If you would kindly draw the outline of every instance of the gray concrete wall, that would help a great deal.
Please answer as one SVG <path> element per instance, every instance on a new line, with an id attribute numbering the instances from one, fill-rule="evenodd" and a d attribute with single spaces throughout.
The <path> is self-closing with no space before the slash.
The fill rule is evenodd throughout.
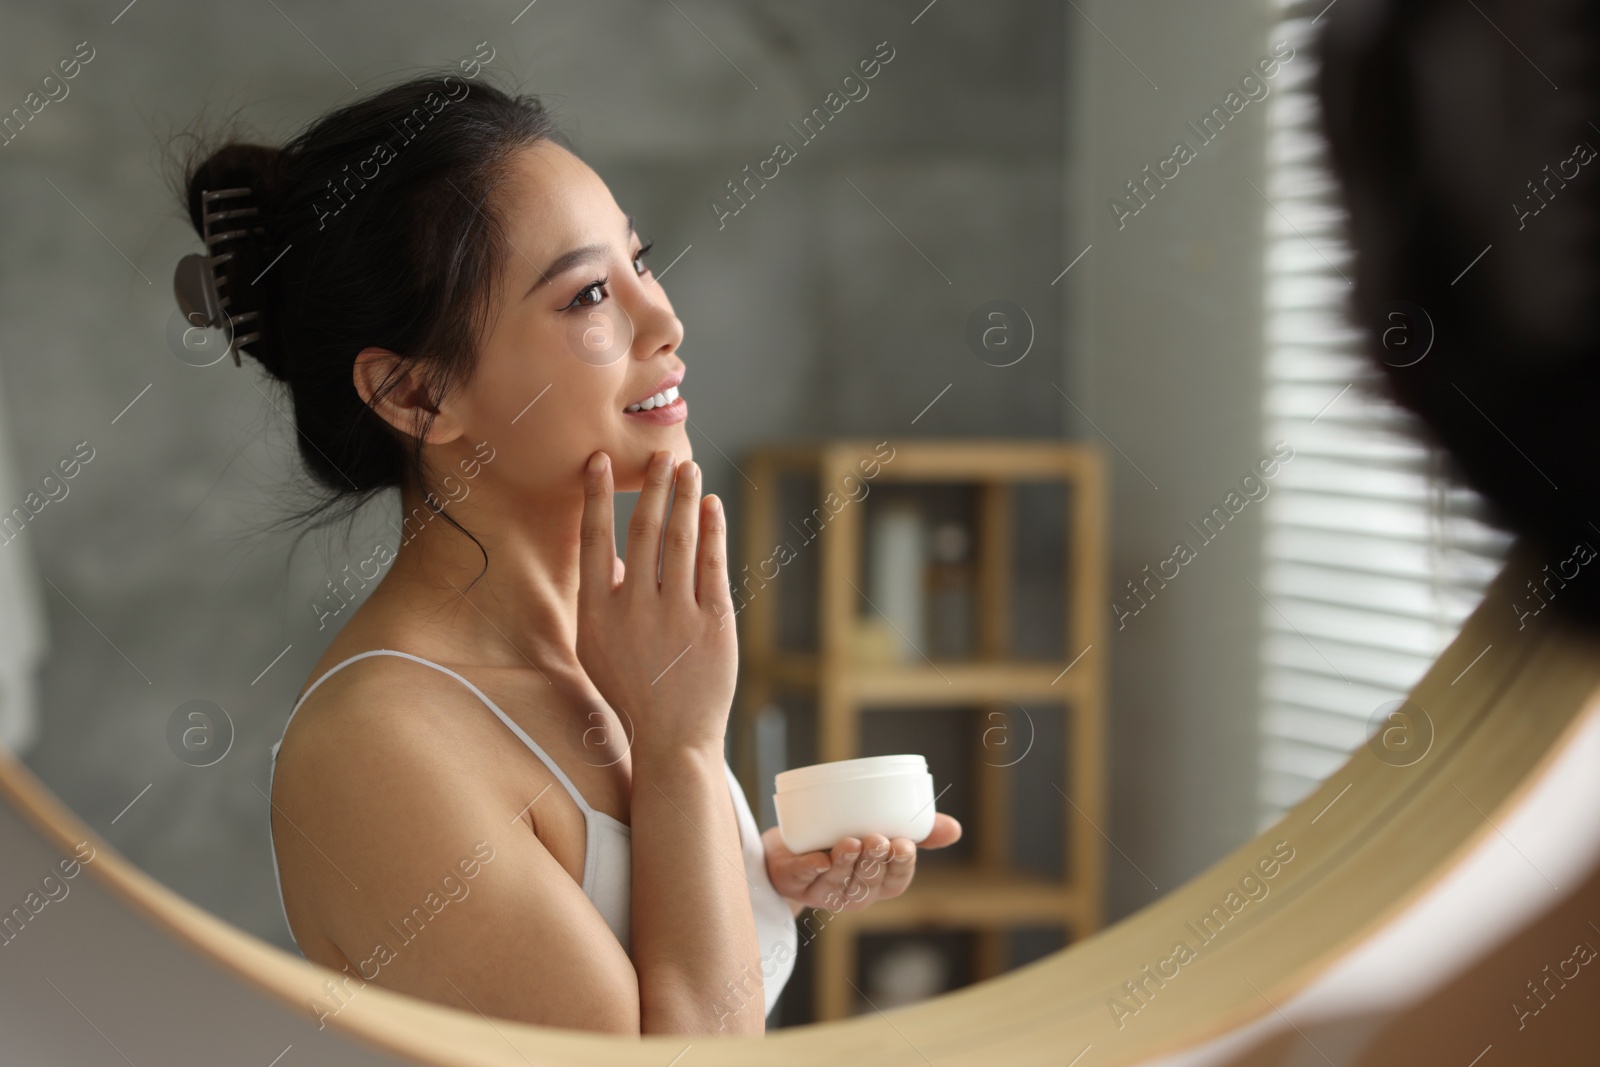
<path id="1" fill-rule="evenodd" d="M 1162 0 L 1079 5 L 1098 28 L 1078 33 L 1077 65 L 1070 89 L 1080 136 L 1072 140 L 1072 170 L 1084 179 L 1067 187 L 1083 235 L 1068 251 L 1094 246 L 1061 284 L 1070 286 L 1069 362 L 1081 389 L 1074 429 L 1112 444 L 1111 588 L 1115 594 L 1169 557 L 1180 538 L 1197 546 L 1197 556 L 1119 632 L 1113 622 L 1110 835 L 1127 857 L 1109 853 L 1109 901 L 1114 915 L 1128 912 L 1193 875 L 1255 831 L 1256 722 L 1261 600 L 1247 582 L 1259 583 L 1260 515 L 1244 514 L 1205 546 L 1183 527 L 1210 511 L 1262 453 L 1262 236 L 1268 205 L 1262 198 L 1266 101 L 1247 103 L 1208 144 L 1186 127 L 1219 105 L 1269 47 L 1272 8 L 1263 2 L 1193 4 Z M 1179 139 L 1197 153 L 1130 218 L 1109 207 L 1113 197 L 1137 207 L 1124 185 L 1169 156 Z"/>

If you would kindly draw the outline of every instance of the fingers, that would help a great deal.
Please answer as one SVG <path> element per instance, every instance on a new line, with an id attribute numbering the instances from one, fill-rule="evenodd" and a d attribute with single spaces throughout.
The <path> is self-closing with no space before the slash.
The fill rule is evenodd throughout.
<path id="1" fill-rule="evenodd" d="M 811 887 L 820 873 L 832 865 L 827 854 L 819 851 L 797 854 L 790 851 L 782 839 L 781 830 L 775 826 L 762 832 L 761 837 L 767 875 L 774 889 L 782 896 L 791 900 L 805 902 L 811 899 Z"/>
<path id="2" fill-rule="evenodd" d="M 847 884 L 861 851 L 861 842 L 855 838 L 844 838 L 832 850 L 832 866 L 818 877 L 814 887 L 829 910 L 842 910 L 849 899 L 846 895 Z"/>
<path id="3" fill-rule="evenodd" d="M 936 813 L 933 829 L 925 839 L 917 843 L 918 847 L 932 849 L 945 847 L 958 841 L 962 835 L 962 828 L 960 823 L 952 817 L 943 813 Z"/>
<path id="4" fill-rule="evenodd" d="M 895 838 L 891 843 L 891 852 L 885 864 L 886 870 L 879 888 L 881 897 L 888 898 L 900 895 L 909 887 L 914 874 L 917 850 L 918 846 L 907 838 Z"/>
<path id="5" fill-rule="evenodd" d="M 590 458 L 585 470 L 585 496 L 581 527 L 580 550 L 580 598 L 588 598 L 600 593 L 609 593 L 614 587 L 617 560 L 614 542 L 612 476 L 609 458 L 604 452 L 597 452 Z"/>
<path id="6" fill-rule="evenodd" d="M 724 626 L 732 611 L 732 598 L 727 574 L 726 519 L 720 498 L 712 494 L 704 498 L 701 509 L 699 541 L 697 555 L 697 599 L 702 608 L 715 613 Z"/>
<path id="7" fill-rule="evenodd" d="M 914 876 L 918 845 L 905 837 L 890 839 L 880 834 L 870 834 L 863 839 L 845 838 L 833 848 L 831 865 L 821 870 L 814 883 L 802 892 L 807 903 L 834 911 L 852 911 L 864 909 L 874 901 L 899 896 L 910 886 Z M 811 876 L 802 865 L 814 860 L 825 861 L 828 854 L 818 852 L 786 857 L 780 869 L 786 878 L 804 879 Z M 801 894 L 785 892 L 785 897 L 798 898 Z"/>
<path id="8" fill-rule="evenodd" d="M 891 848 L 889 840 L 881 834 L 871 834 L 863 842 L 863 852 L 855 864 L 846 889 L 846 897 L 853 903 L 862 903 L 881 886 L 887 872 Z"/>
<path id="9" fill-rule="evenodd" d="M 700 501 L 700 473 L 697 463 L 686 461 L 677 466 L 671 514 L 667 522 L 662 552 L 662 592 L 670 591 L 672 596 L 693 600 L 696 563 L 696 547 L 699 537 Z"/>
<path id="10" fill-rule="evenodd" d="M 832 869 L 832 862 L 827 854 L 821 851 L 796 855 L 788 855 L 771 863 L 769 867 L 769 877 L 780 894 L 795 899 L 812 898 L 814 888 L 821 874 Z"/>
<path id="11" fill-rule="evenodd" d="M 656 591 L 661 538 L 672 482 L 674 468 L 672 454 L 668 451 L 654 453 L 647 467 L 643 487 L 630 519 L 626 551 L 626 570 L 635 586 L 635 591 Z"/>

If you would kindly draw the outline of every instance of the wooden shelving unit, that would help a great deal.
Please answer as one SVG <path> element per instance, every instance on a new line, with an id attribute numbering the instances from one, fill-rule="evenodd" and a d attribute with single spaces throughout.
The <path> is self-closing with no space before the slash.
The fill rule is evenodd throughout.
<path id="1" fill-rule="evenodd" d="M 884 483 L 963 483 L 976 488 L 974 563 L 974 654 L 969 658 L 897 663 L 863 663 L 850 647 L 861 607 L 865 501 L 835 510 L 816 538 L 817 582 L 805 592 L 817 598 L 816 653 L 801 654 L 778 647 L 778 598 L 763 590 L 740 609 L 742 681 L 737 709 L 743 726 L 736 764 L 748 794 L 757 798 L 753 718 L 781 690 L 804 692 L 815 699 L 819 762 L 859 756 L 860 717 L 901 708 L 971 707 L 981 715 L 1029 701 L 1059 703 L 1066 709 L 1066 791 L 1063 795 L 1066 879 L 1046 879 L 1015 869 L 1009 853 L 1012 820 L 1008 770 L 980 757 L 970 761 L 975 818 L 963 827 L 973 839 L 974 862 L 961 869 L 921 869 L 908 893 L 860 912 L 833 912 L 810 945 L 816 952 L 814 1003 L 819 1022 L 852 1014 L 859 935 L 889 931 L 958 929 L 977 932 L 975 974 L 979 981 L 1005 970 L 1006 932 L 1019 927 L 1061 926 L 1071 941 L 1094 931 L 1102 921 L 1104 794 L 1105 514 L 1101 457 L 1091 447 L 1051 442 L 974 440 L 892 441 L 893 459 L 880 465 L 867 495 Z M 1067 493 L 1063 643 L 1059 659 L 1012 659 L 1015 487 L 1028 482 L 1062 483 Z M 878 442 L 845 440 L 761 449 L 750 454 L 743 517 L 745 563 L 765 559 L 784 536 L 777 484 L 785 474 L 814 476 L 819 500 L 862 479 L 861 461 L 874 457 Z"/>

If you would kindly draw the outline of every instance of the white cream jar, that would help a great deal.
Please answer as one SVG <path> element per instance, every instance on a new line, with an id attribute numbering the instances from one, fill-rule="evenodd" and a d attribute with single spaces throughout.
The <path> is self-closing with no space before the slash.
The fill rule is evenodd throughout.
<path id="1" fill-rule="evenodd" d="M 922 755 L 902 754 L 837 761 L 791 769 L 776 775 L 774 801 L 784 844 L 795 853 L 831 849 L 840 839 L 878 833 L 890 838 L 904 837 L 919 843 L 931 833 L 935 816 L 933 778 Z"/>

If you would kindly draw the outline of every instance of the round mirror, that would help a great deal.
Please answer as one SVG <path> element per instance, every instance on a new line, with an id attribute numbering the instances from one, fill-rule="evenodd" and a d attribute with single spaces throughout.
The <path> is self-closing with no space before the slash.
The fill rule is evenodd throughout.
<path id="1" fill-rule="evenodd" d="M 31 9 L 3 145 L 14 160 L 7 354 L 0 357 L 1 588 L 0 804 L 0 948 L 9 1024 L 38 1055 L 268 1063 L 780 1063 L 813 1056 L 868 1062 L 1144 1063 L 1265 1020 L 1442 879 L 1589 729 L 1594 639 L 1550 606 L 1595 553 L 1514 540 L 1427 431 L 1408 387 L 1452 358 L 1450 289 L 1505 279 L 1491 244 L 1440 286 L 1356 299 L 1356 239 L 1322 127 L 1317 36 L 1335 15 L 1300 5 L 1066 4 L 513 4 L 504 9 L 213 8 L 187 2 L 103 12 Z M 910 754 L 922 762 L 860 765 L 855 781 L 779 776 L 812 765 Z M 1493 428 L 1496 396 L 1454 389 Z"/>

